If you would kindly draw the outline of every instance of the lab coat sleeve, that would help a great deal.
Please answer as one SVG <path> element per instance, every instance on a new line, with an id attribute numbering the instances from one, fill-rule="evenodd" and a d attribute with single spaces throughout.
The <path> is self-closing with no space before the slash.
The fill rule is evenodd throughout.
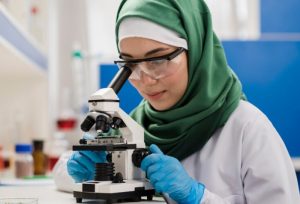
<path id="1" fill-rule="evenodd" d="M 296 204 L 300 204 L 300 199 L 298 186 L 294 168 L 291 159 L 283 142 L 279 135 L 271 123 L 263 113 L 260 113 L 256 118 L 248 123 L 243 130 L 242 141 L 242 149 L 241 176 L 244 188 L 244 197 L 239 195 L 232 195 L 224 198 L 214 193 L 208 189 L 205 190 L 203 197 L 200 203 L 203 204 L 237 204 L 241 203 L 254 204 L 284 204 L 282 203 Z"/>
<path id="2" fill-rule="evenodd" d="M 67 169 L 67 162 L 69 158 L 72 154 L 72 151 L 68 151 L 60 156 L 59 160 L 58 160 L 53 169 L 53 176 L 55 184 L 58 190 L 67 192 L 71 192 L 73 191 L 73 187 L 75 184 L 75 183 L 71 176 L 68 174 Z"/>

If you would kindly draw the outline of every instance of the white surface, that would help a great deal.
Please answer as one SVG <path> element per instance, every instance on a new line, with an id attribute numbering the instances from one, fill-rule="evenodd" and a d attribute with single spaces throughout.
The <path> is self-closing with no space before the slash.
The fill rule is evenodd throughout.
<path id="1" fill-rule="evenodd" d="M 0 198 L 38 198 L 38 203 L 41 204 L 72 204 L 76 203 L 76 201 L 72 194 L 72 193 L 61 192 L 56 190 L 55 186 L 52 184 L 48 185 L 43 185 L 21 186 L 0 186 Z M 164 203 L 163 201 L 159 201 L 160 198 L 155 198 L 156 201 L 143 201 L 138 203 Z M 87 200 L 83 199 L 83 203 L 102 203 L 100 202 L 93 201 L 91 200 Z M 139 204 L 135 202 L 134 202 L 134 204 Z"/>
<path id="2" fill-rule="evenodd" d="M 101 54 L 102 55 L 110 55 L 116 53 L 117 49 L 115 39 L 115 22 L 117 11 L 120 1 L 95 0 L 86 1 L 87 7 L 87 18 L 88 42 L 89 52 L 93 55 Z"/>
<path id="3" fill-rule="evenodd" d="M 0 179 L 0 187 L 3 186 L 38 186 L 49 185 L 53 185 L 54 183 L 55 182 L 51 179 Z"/>
<path id="4" fill-rule="evenodd" d="M 40 186 L 34 185 L 32 186 L 0 186 L 0 198 L 38 198 L 38 200 L 39 204 L 51 204 L 55 203 L 57 204 L 62 203 L 67 204 L 72 203 L 76 203 L 76 202 L 71 193 L 68 193 L 60 192 L 56 190 L 54 185 L 50 185 Z"/>
<path id="5" fill-rule="evenodd" d="M 260 34 L 260 0 L 225 0 L 221 1 L 211 0 L 204 0 L 208 5 L 212 15 L 213 24 L 214 30 L 218 36 L 222 39 L 227 39 L 225 40 L 234 39 L 255 39 L 259 38 Z"/>
<path id="6" fill-rule="evenodd" d="M 22 53 L 19 51 L 12 45 L 10 43 L 0 36 L 0 51 L 1 59 L 0 63 L 1 65 L 0 74 L 0 78 L 1 80 L 6 79 L 12 79 L 12 78 L 16 79 L 31 78 L 42 78 L 46 79 L 47 75 L 47 72 L 34 63 Z"/>
<path id="7" fill-rule="evenodd" d="M 93 184 L 95 185 L 95 192 L 100 193 L 120 193 L 134 191 L 135 188 L 140 187 L 145 187 L 146 190 L 150 190 L 153 189 L 153 188 L 150 183 L 146 182 L 139 181 L 135 180 L 124 180 L 125 183 L 113 183 L 110 181 L 106 181 Z M 83 186 L 84 183 L 79 183 L 77 183 L 74 187 L 74 191 L 78 191 L 82 192 Z M 93 183 L 96 181 L 90 181 L 92 182 L 87 181 L 89 182 L 84 182 L 87 183 Z"/>
<path id="8" fill-rule="evenodd" d="M 11 15 L 9 11 L 5 8 L 1 2 L 0 3 L 0 11 L 7 19 L 15 28 L 24 38 L 24 40 L 28 41 L 29 45 L 30 44 L 37 49 L 38 49 L 39 52 L 44 55 L 43 51 L 42 51 L 41 47 L 37 41 L 35 39 L 22 25 L 23 24 L 18 21 L 20 19 L 22 18 L 20 18 L 17 20 Z M 21 5 L 19 6 L 23 6 L 25 5 Z"/>
<path id="9" fill-rule="evenodd" d="M 14 33 L 19 33 L 24 41 L 28 43 L 28 47 L 34 48 L 38 51 L 41 56 L 46 56 L 43 52 L 39 47 L 38 43 L 34 39 L 9 13 L 4 6 L 0 3 L 0 12 L 8 22 L 8 25 L 11 25 L 10 29 L 14 28 L 12 36 L 11 43 L 5 39 L 0 35 L 0 54 L 1 58 L 0 63 L 1 66 L 0 73 L 1 80 L 9 78 L 29 78 L 27 77 L 33 78 L 40 77 L 44 78 L 47 76 L 47 72 L 41 67 L 36 64 L 19 50 L 15 48 L 18 42 L 14 37 Z M 8 29 L 6 27 L 0 29 Z M 3 26 L 2 23 L 0 26 Z"/>

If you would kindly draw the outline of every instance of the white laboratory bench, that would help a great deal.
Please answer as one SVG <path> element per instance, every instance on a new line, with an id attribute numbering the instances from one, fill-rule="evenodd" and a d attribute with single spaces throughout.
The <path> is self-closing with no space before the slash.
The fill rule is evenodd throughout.
<path id="1" fill-rule="evenodd" d="M 0 184 L 0 198 L 38 198 L 38 203 L 41 204 L 76 204 L 76 199 L 74 198 L 72 193 L 62 192 L 57 190 L 52 180 L 49 182 L 36 183 L 28 184 L 19 184 L 13 185 L 13 181 L 8 185 Z M 132 202 L 132 204 L 144 203 L 153 204 L 161 204 L 166 203 L 160 198 L 154 198 L 154 200 L 150 201 Z M 83 199 L 83 203 L 105 203 L 98 200 L 87 200 Z"/>
<path id="2" fill-rule="evenodd" d="M 0 198 L 38 198 L 38 203 L 41 204 L 51 204 L 55 203 L 57 204 L 62 203 L 67 204 L 76 203 L 76 202 L 71 193 L 60 192 L 56 190 L 54 185 L 40 186 L 35 185 L 33 186 L 0 186 Z"/>

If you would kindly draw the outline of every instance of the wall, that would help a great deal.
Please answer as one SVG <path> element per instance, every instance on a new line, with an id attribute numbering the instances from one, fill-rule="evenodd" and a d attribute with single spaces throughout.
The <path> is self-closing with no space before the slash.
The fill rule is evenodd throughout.
<path id="1" fill-rule="evenodd" d="M 55 131 L 57 131 L 56 122 L 60 117 L 66 117 L 74 114 L 73 108 L 75 97 L 75 92 L 76 90 L 73 83 L 72 54 L 75 48 L 83 50 L 88 50 L 87 22 L 86 5 L 86 1 L 80 0 L 51 0 L 49 3 L 49 13 L 51 13 L 51 17 L 49 19 L 49 93 L 49 98 L 51 106 L 49 106 L 50 122 L 50 135 L 51 139 L 55 135 Z M 78 127 L 81 121 L 78 121 L 75 129 L 64 133 L 71 144 L 77 143 L 82 134 Z"/>
<path id="2" fill-rule="evenodd" d="M 218 36 L 223 39 L 255 39 L 259 38 L 260 34 L 260 0 L 224 0 L 220 1 L 216 0 L 204 0 L 208 5 L 211 12 L 214 29 Z"/>
<path id="3" fill-rule="evenodd" d="M 47 91 L 48 85 L 46 80 L 41 80 L 32 78 L 28 80 L 24 79 L 15 81 L 11 80 L 4 83 L 3 78 L 0 83 L 6 86 L 0 86 L 1 99 L 0 102 L 0 131 L 1 145 L 8 145 L 8 147 L 18 142 L 29 142 L 33 139 L 39 138 L 39 139 L 48 137 L 48 116 L 46 111 L 48 102 Z"/>
<path id="4" fill-rule="evenodd" d="M 300 16 L 299 8 L 300 4 L 299 0 L 273 1 L 275 0 L 261 0 L 261 14 L 262 18 L 261 29 L 263 34 L 277 33 L 294 34 L 300 33 L 300 26 L 299 22 Z"/>

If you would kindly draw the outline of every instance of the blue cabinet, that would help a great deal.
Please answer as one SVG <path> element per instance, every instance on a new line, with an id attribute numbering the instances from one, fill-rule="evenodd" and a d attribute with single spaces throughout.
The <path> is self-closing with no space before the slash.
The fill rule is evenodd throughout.
<path id="1" fill-rule="evenodd" d="M 261 32 L 264 33 L 300 33 L 300 22 L 299 24 L 300 14 L 299 10 L 300 8 L 300 1 L 298 0 L 288 0 L 284 1 L 268 0 L 261 0 Z"/>
<path id="2" fill-rule="evenodd" d="M 289 151 L 292 156 L 300 156 L 300 139 L 299 135 L 300 117 L 300 83 L 299 79 L 300 73 L 300 41 L 227 41 L 223 43 L 229 64 L 239 77 L 243 85 L 243 88 L 249 100 L 263 111 L 269 118 L 285 142 Z"/>
<path id="3" fill-rule="evenodd" d="M 118 96 L 120 100 L 120 106 L 126 113 L 130 113 L 130 111 L 134 109 L 140 102 L 142 98 L 136 90 L 137 89 L 133 88 L 129 81 L 127 81 L 122 88 L 118 94 Z M 117 66 L 113 64 L 101 64 L 100 67 L 100 82 L 99 87 L 103 88 L 108 86 L 108 85 L 118 70 Z"/>

